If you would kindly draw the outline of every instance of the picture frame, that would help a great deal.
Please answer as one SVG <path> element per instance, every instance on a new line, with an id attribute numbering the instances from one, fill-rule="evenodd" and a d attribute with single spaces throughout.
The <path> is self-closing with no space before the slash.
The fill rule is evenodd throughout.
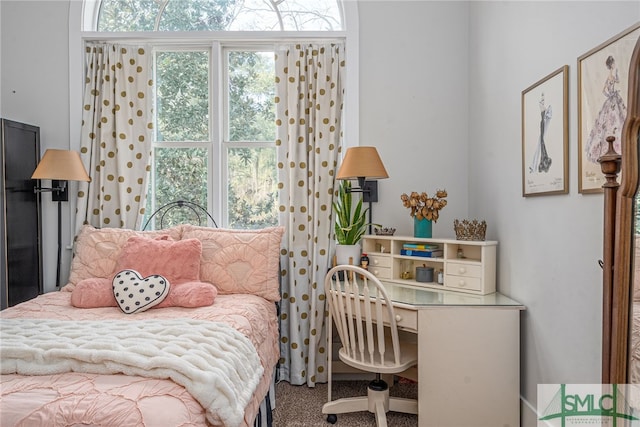
<path id="1" fill-rule="evenodd" d="M 620 154 L 620 142 L 622 127 L 626 113 L 626 107 L 628 95 L 628 75 L 631 56 L 636 42 L 640 34 L 640 24 L 639 22 L 582 55 L 577 59 L 578 75 L 578 176 L 579 194 L 602 193 L 605 179 L 597 159 L 608 150 L 607 136 L 615 136 L 614 149 Z"/>
<path id="2" fill-rule="evenodd" d="M 564 65 L 530 86 L 522 92 L 522 193 L 523 197 L 546 195 L 568 194 L 569 190 L 568 121 L 568 65 Z"/>

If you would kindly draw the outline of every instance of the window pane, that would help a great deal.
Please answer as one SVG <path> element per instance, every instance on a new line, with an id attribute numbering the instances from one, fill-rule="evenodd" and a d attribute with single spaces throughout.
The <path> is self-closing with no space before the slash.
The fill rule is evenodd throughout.
<path id="1" fill-rule="evenodd" d="M 98 22 L 98 31 L 225 31 L 338 31 L 343 30 L 340 0 L 280 0 L 276 1 L 252 0 L 102 0 Z"/>
<path id="2" fill-rule="evenodd" d="M 157 52 L 156 57 L 156 75 L 157 141 L 209 141 L 209 51 L 174 51 L 172 52 Z"/>
<path id="3" fill-rule="evenodd" d="M 154 31 L 155 22 L 159 11 L 159 3 L 154 0 L 102 0 L 98 20 L 98 31 L 110 32 L 129 31 Z"/>
<path id="4" fill-rule="evenodd" d="M 229 73 L 229 141 L 275 141 L 275 80 L 274 57 L 273 52 L 260 52 L 232 51 L 228 53 Z"/>
<path id="5" fill-rule="evenodd" d="M 228 223 L 230 228 L 243 228 L 254 229 L 278 225 L 277 206 L 276 152 L 274 148 L 229 148 L 228 152 Z"/>
<path id="6" fill-rule="evenodd" d="M 208 167 L 207 156 L 207 149 L 201 148 L 156 148 L 154 152 L 155 176 L 155 205 L 156 209 L 168 203 L 180 200 L 190 201 L 206 208 L 207 204 L 207 171 Z M 169 212 L 163 223 L 163 227 L 174 225 L 190 219 L 185 216 L 186 209 L 177 209 Z M 150 196 L 147 202 L 147 215 L 152 215 Z M 154 227 L 160 229 L 160 218 L 154 218 Z"/>
<path id="7" fill-rule="evenodd" d="M 288 0 L 279 5 L 280 13 L 282 15 L 284 24 L 284 30 L 291 31 L 337 31 L 342 29 L 342 20 L 338 0 L 317 0 L 313 2 L 306 0 Z"/>
<path id="8" fill-rule="evenodd" d="M 168 1 L 160 23 L 159 30 L 164 31 L 205 31 L 226 30 L 237 14 L 237 10 L 242 3 L 242 0 L 201 0 L 179 1 Z"/>
<path id="9" fill-rule="evenodd" d="M 245 0 L 244 4 L 237 17 L 231 24 L 228 30 L 239 31 L 333 31 L 342 30 L 342 20 L 340 12 L 339 0 L 285 0 L 271 3 L 275 9 L 265 6 L 264 0 Z"/>

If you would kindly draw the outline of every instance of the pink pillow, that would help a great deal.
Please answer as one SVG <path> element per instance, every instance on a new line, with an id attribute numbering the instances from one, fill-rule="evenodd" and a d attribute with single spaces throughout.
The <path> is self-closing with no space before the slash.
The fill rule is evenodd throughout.
<path id="1" fill-rule="evenodd" d="M 104 278 L 91 278 L 85 279 L 78 282 L 72 292 L 71 297 L 71 303 L 74 307 L 83 308 L 117 307 L 117 303 L 114 296 L 112 286 L 112 281 Z"/>
<path id="2" fill-rule="evenodd" d="M 213 304 L 218 292 L 215 286 L 205 282 L 186 282 L 172 287 L 167 298 L 154 308 L 175 307 L 195 308 L 198 307 L 209 306 Z"/>
<path id="3" fill-rule="evenodd" d="M 200 271 L 201 280 L 215 284 L 220 294 L 253 294 L 274 302 L 280 300 L 280 246 L 285 227 L 271 227 L 255 230 L 238 230 L 202 227 L 184 224 L 182 238 L 187 239 L 195 238 L 202 242 L 202 257 Z"/>
<path id="4" fill-rule="evenodd" d="M 153 308 L 178 307 L 194 308 L 212 305 L 217 295 L 217 289 L 209 283 L 196 281 L 197 282 L 186 282 L 176 285 L 172 285 L 168 296 L 159 304 Z M 73 290 L 71 296 L 71 304 L 75 307 L 82 308 L 117 307 L 117 303 L 114 297 L 112 283 L 109 279 L 99 278 L 93 278 L 80 281 Z"/>
<path id="5" fill-rule="evenodd" d="M 84 279 L 99 278 L 112 278 L 116 271 L 115 266 L 122 248 L 129 238 L 133 236 L 151 238 L 166 235 L 175 240 L 181 240 L 182 226 L 173 227 L 168 229 L 153 231 L 136 231 L 128 229 L 112 228 L 97 229 L 89 225 L 83 225 L 79 233 L 74 240 L 74 255 L 71 262 L 71 267 L 69 275 L 69 282 L 62 290 L 71 292 L 76 284 Z"/>
<path id="6" fill-rule="evenodd" d="M 196 239 L 188 239 L 176 241 L 167 236 L 162 236 L 155 239 L 135 236 L 129 238 L 123 247 L 116 263 L 116 268 L 110 279 L 112 280 L 116 273 L 123 270 L 130 269 L 139 272 L 142 277 L 153 275 L 160 275 L 165 277 L 172 286 L 187 282 L 200 281 L 200 260 L 202 252 L 202 243 Z"/>

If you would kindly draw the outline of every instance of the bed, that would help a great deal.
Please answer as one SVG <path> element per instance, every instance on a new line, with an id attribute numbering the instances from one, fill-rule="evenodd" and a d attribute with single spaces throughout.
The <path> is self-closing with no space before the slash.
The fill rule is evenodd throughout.
<path id="1" fill-rule="evenodd" d="M 85 225 L 76 238 L 69 283 L 58 292 L 51 292 L 0 312 L 1 365 L 0 388 L 0 423 L 3 427 L 87 425 L 118 426 L 240 426 L 270 425 L 270 408 L 274 404 L 273 387 L 274 370 L 279 358 L 279 335 L 276 303 L 279 299 L 279 258 L 282 227 L 272 227 L 259 230 L 232 230 L 184 225 L 163 230 L 143 232 L 119 229 L 98 229 Z M 159 289 L 164 278 L 168 283 L 166 293 L 155 306 L 128 312 L 124 306 L 134 302 L 116 299 L 118 278 L 132 271 L 139 274 L 131 279 L 137 290 Z"/>

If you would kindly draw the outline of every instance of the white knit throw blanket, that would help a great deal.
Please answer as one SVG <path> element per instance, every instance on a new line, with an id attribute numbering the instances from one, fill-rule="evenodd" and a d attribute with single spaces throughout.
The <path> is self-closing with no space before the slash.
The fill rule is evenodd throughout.
<path id="1" fill-rule="evenodd" d="M 257 352 L 248 338 L 224 323 L 190 319 L 77 321 L 42 319 L 1 319 L 0 324 L 0 369 L 2 374 L 47 375 L 69 372 L 104 374 L 122 374 L 161 379 L 168 378 L 181 385 L 205 408 L 208 421 L 215 424 L 221 422 L 230 427 L 242 425 L 245 408 L 260 380 L 263 370 Z"/>

